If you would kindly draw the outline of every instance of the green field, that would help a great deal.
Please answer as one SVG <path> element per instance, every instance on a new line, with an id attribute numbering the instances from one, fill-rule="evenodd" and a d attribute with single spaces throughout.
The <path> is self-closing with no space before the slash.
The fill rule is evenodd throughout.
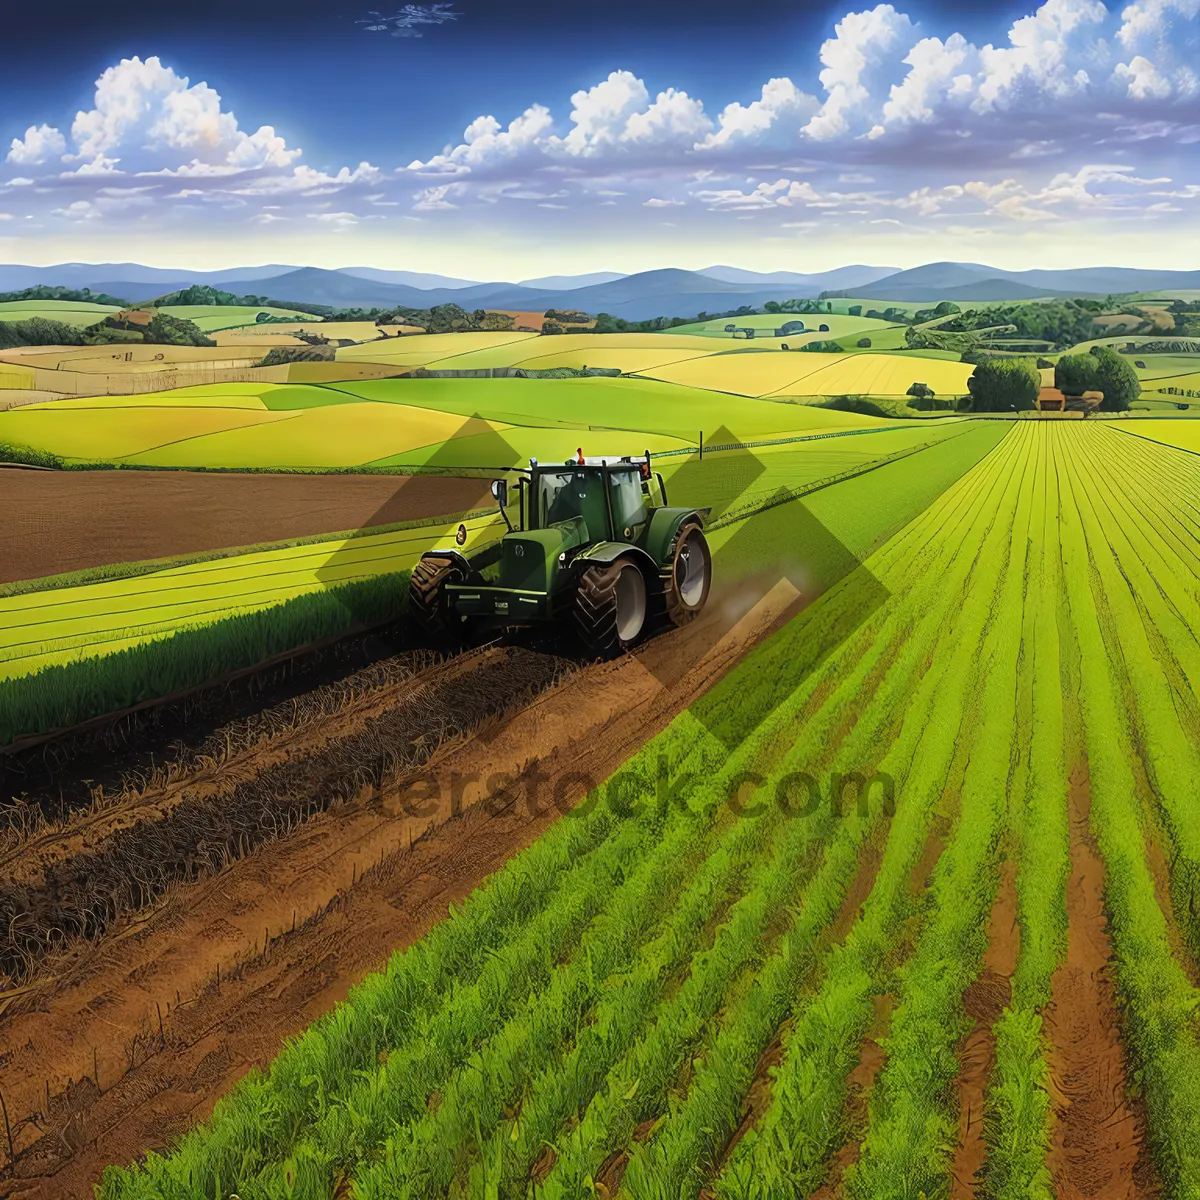
<path id="1" fill-rule="evenodd" d="M 289 317 L 304 321 L 314 321 L 311 315 L 288 309 L 265 307 L 233 306 L 165 305 L 157 310 L 173 316 L 191 321 L 205 332 L 254 325 L 258 314 L 264 312 L 273 317 Z"/>
<path id="2" fill-rule="evenodd" d="M 0 321 L 22 321 L 37 318 L 57 321 L 81 328 L 91 325 L 120 310 L 111 306 L 72 301 L 57 301 L 29 300 L 0 302 Z"/>
<path id="3" fill-rule="evenodd" d="M 740 329 L 748 327 L 763 331 L 772 331 L 790 322 L 803 322 L 805 334 L 819 334 L 821 324 L 829 325 L 829 330 L 820 336 L 833 339 L 855 333 L 868 334 L 890 328 L 887 322 L 876 319 L 836 314 L 810 314 L 779 313 L 775 314 L 756 314 L 716 319 L 675 327 L 670 332 L 676 335 L 694 334 L 738 341 L 725 328 L 731 324 Z M 792 337 L 802 336 L 794 333 Z"/>
<path id="4" fill-rule="evenodd" d="M 1051 1053 L 1067 1019 L 1052 1003 L 1070 937 L 1067 898 L 1080 807 L 1103 866 L 1112 977 L 1123 1005 L 1122 1033 L 1164 1195 L 1200 1195 L 1200 1049 L 1194 1027 L 1200 843 L 1193 818 L 1198 755 L 1187 698 L 1200 679 L 1195 641 L 1200 481 L 1188 455 L 1101 422 L 973 423 L 929 449 L 811 496 L 809 510 L 862 561 L 624 765 L 617 786 L 601 787 L 430 932 L 221 1101 L 211 1119 L 164 1154 L 104 1174 L 101 1200 L 180 1200 L 212 1195 L 303 1200 L 424 1196 L 571 1198 L 614 1193 L 628 1200 L 704 1195 L 737 1200 L 809 1196 L 833 1179 L 847 1200 L 950 1195 L 959 1139 L 963 1040 L 975 1028 L 999 913 L 1015 923 L 1011 977 L 983 1025 L 992 1039 L 979 1133 L 989 1195 L 1006 1200 L 1050 1197 L 1047 1155 L 1055 1135 Z M 877 780 L 864 803 L 829 803 L 823 781 L 839 771 Z M 855 1070 L 871 1037 L 884 1049 L 867 1104 L 856 1101 Z M 758 529 L 777 554 L 790 506 Z M 691 782 L 663 805 L 662 764 Z M 809 804 L 797 777 L 823 784 Z M 1161 881 L 1150 870 L 1156 854 L 1170 870 Z M 729 797 L 750 778 L 736 813 Z"/>
<path id="5" fill-rule="evenodd" d="M 452 532 L 453 526 L 429 526 L 213 559 L 128 578 L 0 597 L 0 681 L 30 676 L 51 667 L 90 658 L 100 658 L 186 630 L 280 605 L 301 595 L 325 591 L 378 576 L 408 570 L 423 551 Z M 492 538 L 501 527 L 497 513 L 468 519 L 469 545 Z"/>
<path id="6" fill-rule="evenodd" d="M 530 457 L 565 458 L 584 440 L 593 454 L 681 450 L 724 427 L 743 440 L 874 427 L 873 418 L 737 397 L 647 380 L 592 378 L 556 380 L 495 379 L 482 386 L 470 379 L 377 380 L 328 385 L 218 384 L 129 397 L 97 397 L 30 405 L 0 415 L 0 442 L 23 446 L 73 462 L 107 462 L 140 466 L 317 470 L 372 466 L 424 465 L 502 467 L 518 465 Z"/>

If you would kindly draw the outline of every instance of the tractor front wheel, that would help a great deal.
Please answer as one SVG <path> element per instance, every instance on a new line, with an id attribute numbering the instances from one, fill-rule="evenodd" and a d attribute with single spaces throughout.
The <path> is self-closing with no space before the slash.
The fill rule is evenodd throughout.
<path id="1" fill-rule="evenodd" d="M 661 576 L 667 619 L 676 627 L 689 623 L 701 612 L 707 600 L 711 585 L 712 573 L 711 553 L 705 536 L 698 524 L 686 523 L 680 529 L 675 538 Z"/>
<path id="2" fill-rule="evenodd" d="M 465 582 L 462 570 L 450 557 L 426 556 L 417 563 L 410 574 L 409 605 L 411 616 L 417 625 L 428 637 L 441 638 L 456 636 L 462 632 L 463 618 L 448 607 L 445 584 Z"/>
<path id="3" fill-rule="evenodd" d="M 610 565 L 596 565 L 585 570 L 580 578 L 574 600 L 574 619 L 577 635 L 587 650 L 597 657 L 612 658 L 629 649 L 645 630 L 648 605 L 646 582 L 641 570 L 628 559 L 619 559 Z"/>

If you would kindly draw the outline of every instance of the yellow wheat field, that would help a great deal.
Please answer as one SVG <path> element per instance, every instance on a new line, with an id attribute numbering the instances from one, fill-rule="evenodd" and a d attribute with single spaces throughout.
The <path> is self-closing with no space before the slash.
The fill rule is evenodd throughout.
<path id="1" fill-rule="evenodd" d="M 798 395 L 903 395 L 914 382 L 924 382 L 939 394 L 967 394 L 966 382 L 974 369 L 971 365 L 942 360 L 915 359 L 885 354 L 832 354 L 783 352 L 779 353 L 748 353 L 715 355 L 641 372 L 666 382 L 756 397 Z"/>
<path id="2" fill-rule="evenodd" d="M 366 402 L 270 413 L 271 423 L 258 426 L 248 422 L 193 437 L 128 455 L 122 461 L 145 466 L 193 467 L 218 463 L 227 468 L 347 468 L 462 436 L 509 428 L 505 424 L 471 421 L 442 411 L 398 404 Z"/>
<path id="3" fill-rule="evenodd" d="M 117 460 L 222 430 L 283 420 L 292 415 L 259 409 L 183 407 L 109 406 L 71 409 L 56 401 L 45 405 L 26 406 L 0 414 L 0 441 L 14 442 L 72 459 Z"/>
<path id="4" fill-rule="evenodd" d="M 381 340 L 339 349 L 336 355 L 339 361 L 362 362 L 374 362 L 412 366 L 423 366 L 445 357 L 526 341 L 538 337 L 538 334 L 511 332 L 469 332 L 454 334 L 421 334 Z"/>

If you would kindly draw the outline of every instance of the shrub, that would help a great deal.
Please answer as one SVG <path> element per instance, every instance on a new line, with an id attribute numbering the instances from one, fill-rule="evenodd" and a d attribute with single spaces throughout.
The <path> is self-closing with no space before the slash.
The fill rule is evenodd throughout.
<path id="1" fill-rule="evenodd" d="M 1035 408 L 1041 382 L 1040 375 L 1032 359 L 990 357 L 979 362 L 967 384 L 972 397 L 974 410 L 984 412 L 1001 412 L 1027 410 Z"/>
<path id="2" fill-rule="evenodd" d="M 800 347 L 801 351 L 824 353 L 839 353 L 843 352 L 843 347 L 836 340 L 824 339 L 810 342 Z"/>
<path id="3" fill-rule="evenodd" d="M 852 412 L 861 414 L 887 418 L 892 418 L 895 414 L 889 412 L 873 401 L 857 395 L 842 395 L 828 398 L 819 407 L 840 411 Z"/>
<path id="4" fill-rule="evenodd" d="M 1040 355 L 1037 359 L 1036 365 L 1039 370 L 1052 369 L 1055 365 L 1053 361 Z"/>
<path id="5" fill-rule="evenodd" d="M 819 327 L 819 332 L 826 333 L 830 332 L 830 325 L 823 323 Z"/>
<path id="6" fill-rule="evenodd" d="M 858 348 L 870 348 L 872 345 L 872 341 L 870 337 L 864 336 L 858 340 L 857 344 Z"/>
<path id="7" fill-rule="evenodd" d="M 562 334 L 563 330 L 562 326 L 554 320 L 544 320 L 541 330 L 543 335 L 553 335 Z"/>
<path id="8" fill-rule="evenodd" d="M 334 348 L 327 343 L 321 346 L 288 347 L 282 346 L 272 347 L 267 354 L 257 365 L 261 367 L 268 367 L 301 362 L 330 361 L 334 359 Z"/>
<path id="9" fill-rule="evenodd" d="M 1109 347 L 1097 346 L 1092 348 L 1091 355 L 1096 360 L 1095 389 L 1104 392 L 1104 398 L 1100 406 L 1101 411 L 1125 411 L 1141 396 L 1140 382 L 1131 364 Z"/>

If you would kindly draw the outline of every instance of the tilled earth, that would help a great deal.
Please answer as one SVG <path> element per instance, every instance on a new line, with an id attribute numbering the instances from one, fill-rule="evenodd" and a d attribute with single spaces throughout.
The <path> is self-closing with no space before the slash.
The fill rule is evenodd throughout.
<path id="1" fill-rule="evenodd" d="M 763 597 L 748 593 L 713 605 L 700 623 L 653 638 L 635 654 L 612 663 L 586 664 L 533 645 L 491 644 L 451 658 L 411 648 L 222 724 L 118 780 L 111 768 L 86 805 L 66 805 L 28 793 L 0 843 L 0 1075 L 17 1160 L 0 1171 L 0 1196 L 88 1196 L 101 1168 L 159 1147 L 197 1120 L 250 1068 L 268 1063 L 284 1038 L 302 1030 L 398 948 L 411 944 L 493 872 L 534 839 L 709 687 L 798 606 L 796 591 L 782 584 Z M 128 753 L 140 763 L 134 732 Z"/>

